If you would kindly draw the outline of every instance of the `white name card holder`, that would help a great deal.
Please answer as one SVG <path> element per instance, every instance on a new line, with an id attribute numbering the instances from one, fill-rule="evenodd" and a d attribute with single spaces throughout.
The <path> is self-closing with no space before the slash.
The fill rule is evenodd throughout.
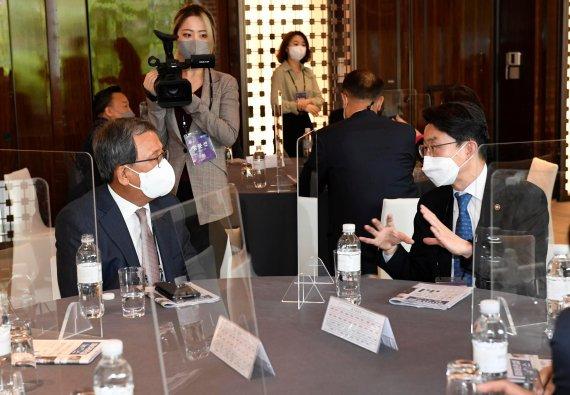
<path id="1" fill-rule="evenodd" d="M 323 262 L 320 258 L 312 256 L 305 263 L 296 278 L 292 281 L 282 299 L 282 303 L 297 303 L 298 310 L 306 303 L 317 303 L 319 304 L 326 303 L 317 285 L 334 285 L 334 281 Z"/>
<path id="2" fill-rule="evenodd" d="M 78 302 L 73 302 L 68 305 L 61 327 L 58 340 L 63 340 L 72 338 L 79 335 L 90 337 L 103 338 L 102 318 L 94 319 L 87 319 L 82 316 L 80 312 L 80 307 Z"/>
<path id="3" fill-rule="evenodd" d="M 220 359 L 248 380 L 254 377 L 259 377 L 265 372 L 272 376 L 276 376 L 266 352 L 260 340 L 249 332 L 223 316 L 219 316 L 218 320 L 210 348 L 210 351 Z"/>
<path id="4" fill-rule="evenodd" d="M 398 347 L 388 318 L 383 315 L 355 305 L 343 299 L 331 296 L 327 308 L 321 329 L 327 332 L 375 353 L 378 353 L 381 343 L 385 344 L 388 347 L 398 351 Z"/>

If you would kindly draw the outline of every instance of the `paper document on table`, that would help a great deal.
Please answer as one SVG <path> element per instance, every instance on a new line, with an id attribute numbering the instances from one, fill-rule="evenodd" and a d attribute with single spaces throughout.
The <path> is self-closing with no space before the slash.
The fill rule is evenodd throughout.
<path id="1" fill-rule="evenodd" d="M 436 284 L 432 283 L 418 283 L 411 288 L 404 291 L 391 298 L 389 301 L 391 304 L 409 306 L 421 308 L 429 308 L 441 310 L 447 310 L 472 293 L 472 287 Z"/>
<path id="2" fill-rule="evenodd" d="M 101 352 L 102 343 L 106 340 L 51 340 L 33 339 L 33 345 L 37 364 L 88 364 L 94 360 Z"/>
<path id="3" fill-rule="evenodd" d="M 514 354 L 508 353 L 507 356 L 508 360 L 507 367 L 507 379 L 514 382 L 521 383 L 525 382 L 525 372 L 530 369 L 535 369 L 538 371 L 547 366 L 551 365 L 551 359 L 540 359 L 538 355 L 528 354 Z"/>
<path id="4" fill-rule="evenodd" d="M 182 307 L 196 305 L 206 303 L 214 303 L 219 301 L 220 297 L 205 289 L 196 285 L 195 283 L 189 282 L 190 286 L 200 293 L 199 297 L 179 302 L 175 302 L 167 298 L 158 292 L 153 290 L 155 302 L 166 308 Z"/>
<path id="5" fill-rule="evenodd" d="M 395 350 L 399 350 L 388 318 L 383 315 L 355 305 L 343 299 L 331 295 L 327 308 L 321 329 L 327 332 L 375 353 L 379 351 L 380 344 L 382 343 Z"/>

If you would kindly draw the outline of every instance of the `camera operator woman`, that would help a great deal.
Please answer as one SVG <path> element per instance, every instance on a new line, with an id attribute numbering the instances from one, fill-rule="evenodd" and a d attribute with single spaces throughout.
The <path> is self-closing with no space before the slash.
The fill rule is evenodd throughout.
<path id="1" fill-rule="evenodd" d="M 191 104 L 185 106 L 172 108 L 163 108 L 158 105 L 156 98 L 155 83 L 159 73 L 155 70 L 150 71 L 146 76 L 143 84 L 147 94 L 148 118 L 155 126 L 169 152 L 169 161 L 175 170 L 176 178 L 174 192 L 181 201 L 196 198 L 198 215 L 200 224 L 205 224 L 223 217 L 226 213 L 213 212 L 211 208 L 216 206 L 202 196 L 227 186 L 227 172 L 223 147 L 231 147 L 237 139 L 239 127 L 239 100 L 237 79 L 229 75 L 212 69 L 188 68 L 182 71 L 182 76 L 191 83 L 193 93 Z M 197 4 L 191 4 L 180 9 L 174 19 L 173 34 L 178 37 L 175 56 L 178 61 L 183 61 L 195 55 L 212 54 L 215 50 L 215 24 L 212 16 L 207 9 Z"/>
<path id="2" fill-rule="evenodd" d="M 283 132 L 284 148 L 289 157 L 296 157 L 296 141 L 304 132 L 305 128 L 313 128 L 308 114 L 318 116 L 323 104 L 323 98 L 312 69 L 306 68 L 303 64 L 311 59 L 311 54 L 307 38 L 301 31 L 293 31 L 286 34 L 282 41 L 277 54 L 277 58 L 281 65 L 274 70 L 271 81 L 271 102 L 272 106 L 278 105 L 278 90 L 282 93 Z"/>

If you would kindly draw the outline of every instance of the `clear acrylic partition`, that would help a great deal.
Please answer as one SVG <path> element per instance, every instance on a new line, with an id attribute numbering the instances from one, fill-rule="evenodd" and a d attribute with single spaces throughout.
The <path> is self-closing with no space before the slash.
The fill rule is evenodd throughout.
<path id="1" fill-rule="evenodd" d="M 291 283 L 281 300 L 286 303 L 296 303 L 299 310 L 305 303 L 324 303 L 325 299 L 322 290 L 333 285 L 332 272 L 325 264 L 323 256 L 318 255 L 326 252 L 326 248 L 319 249 L 324 233 L 319 235 L 319 230 L 326 227 L 320 227 L 319 218 L 324 219 L 319 209 L 327 206 L 321 205 L 321 196 L 318 189 L 318 156 L 317 147 L 318 131 L 312 131 L 300 137 L 297 143 L 297 177 L 299 181 L 297 191 L 297 244 L 298 248 L 297 265 L 297 275 Z"/>
<path id="2" fill-rule="evenodd" d="M 554 187 L 565 178 L 558 165 L 565 156 L 566 144 L 563 140 L 507 143 L 482 146 L 479 150 L 486 153 L 488 166 L 487 181 L 481 215 L 475 236 L 473 268 L 476 278 L 472 309 L 472 320 L 478 317 L 480 300 L 488 297 L 499 298 L 503 305 L 502 318 L 509 326 L 511 352 L 549 354 L 548 339 L 545 333 L 547 318 L 547 287 L 546 274 L 548 260 L 558 251 L 567 252 L 569 222 L 566 216 L 552 216 L 552 201 L 556 201 L 559 192 Z M 552 229 L 562 229 L 562 233 L 556 233 Z"/>
<path id="3" fill-rule="evenodd" d="M 248 381 L 211 353 L 209 349 L 220 316 L 223 316 L 259 338 L 252 288 L 251 278 L 254 274 L 247 250 L 238 194 L 234 185 L 230 184 L 225 188 L 152 214 L 153 225 L 160 221 L 172 228 L 170 237 L 174 238 L 185 263 L 190 280 L 201 293 L 201 303 L 193 305 L 164 307 L 165 299 L 155 293 L 154 302 L 150 302 L 165 394 L 187 393 L 189 389 L 199 392 L 219 392 L 233 379 Z M 265 372 L 255 370 L 253 378 L 246 384 L 250 393 L 265 393 Z M 199 207 L 210 207 L 209 218 L 215 220 L 205 223 L 199 221 Z M 187 280 L 183 277 L 175 280 L 179 284 Z"/>
<path id="4" fill-rule="evenodd" d="M 411 125 L 413 125 L 416 129 L 423 130 L 423 126 L 419 124 L 423 121 L 422 110 L 431 106 L 431 97 L 427 94 L 418 93 L 413 89 L 396 89 L 392 90 L 387 90 L 383 91 L 384 101 L 382 107 L 381 115 L 391 118 L 398 116 Z"/>
<path id="5" fill-rule="evenodd" d="M 102 320 L 84 320 L 77 313 L 75 298 L 59 301 L 58 269 L 75 271 L 75 251 L 79 247 L 81 235 L 70 234 L 68 239 L 59 242 L 70 249 L 69 262 L 57 262 L 55 220 L 60 211 L 72 200 L 82 195 L 90 208 L 82 211 L 84 223 L 95 224 L 93 185 L 93 160 L 87 153 L 5 150 L 0 150 L 0 305 L 3 323 L 23 320 L 30 324 L 33 339 L 52 339 L 77 337 L 89 338 L 102 337 Z M 56 376 L 61 377 L 60 368 L 54 368 L 49 372 L 35 368 L 20 368 L 27 391 L 36 390 L 47 393 L 62 393 L 74 390 L 65 388 L 61 380 L 52 380 Z M 96 228 L 88 230 L 96 236 Z"/>

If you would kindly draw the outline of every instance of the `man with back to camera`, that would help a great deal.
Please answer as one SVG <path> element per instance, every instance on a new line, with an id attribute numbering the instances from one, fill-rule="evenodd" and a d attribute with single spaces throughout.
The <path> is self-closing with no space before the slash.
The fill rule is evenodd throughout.
<path id="1" fill-rule="evenodd" d="M 532 183 L 520 180 L 515 182 L 488 174 L 484 149 L 478 149 L 488 141 L 487 123 L 482 109 L 473 103 L 463 102 L 450 102 L 424 110 L 426 125 L 424 133 L 424 145 L 419 147 L 424 159 L 423 171 L 437 187 L 420 198 L 414 222 L 413 240 L 393 227 L 392 216 L 388 216 L 386 225 L 382 225 L 375 217 L 372 221 L 374 227 L 367 225 L 366 230 L 373 236 L 359 238 L 365 243 L 375 246 L 380 250 L 380 266 L 396 279 L 416 280 L 428 282 L 458 280 L 471 283 L 473 241 L 475 233 L 481 236 L 492 225 L 500 228 L 496 234 L 533 235 L 535 244 L 535 266 L 532 281 L 537 279 L 542 283 L 545 276 L 545 261 L 548 232 L 548 214 L 546 198 L 543 191 Z M 534 283 L 524 293 L 544 295 L 544 283 L 533 291 Z M 487 288 L 490 284 L 485 276 L 479 276 L 477 285 Z M 409 254 L 399 245 L 400 241 L 413 244 Z"/>
<path id="2" fill-rule="evenodd" d="M 167 159 L 167 154 L 152 124 L 137 118 L 110 121 L 96 131 L 93 144 L 95 158 L 105 185 L 98 186 L 95 191 L 98 246 L 101 253 L 103 290 L 119 288 L 118 269 L 127 266 L 143 266 L 150 284 L 159 281 L 171 281 L 182 276 L 194 279 L 204 277 L 204 272 L 198 267 L 186 267 L 185 261 L 196 254 L 190 242 L 190 235 L 181 223 L 174 223 L 168 212 L 158 218 L 151 219 L 151 214 L 179 203 L 178 199 L 170 194 L 174 184 L 174 172 Z M 66 205 L 56 218 L 56 238 L 58 281 L 62 297 L 77 295 L 77 283 L 75 255 L 80 243 L 81 234 L 95 234 L 93 197 L 90 193 Z"/>
<path id="3" fill-rule="evenodd" d="M 409 126 L 377 115 L 383 103 L 383 81 L 370 71 L 362 70 L 355 70 L 345 76 L 341 91 L 344 113 L 344 120 L 316 131 L 316 146 L 302 171 L 300 183 L 303 195 L 308 195 L 306 186 L 312 170 L 317 169 L 319 198 L 328 188 L 328 216 L 327 243 L 328 269 L 332 271 L 332 253 L 341 234 L 343 223 L 355 223 L 357 235 L 363 235 L 364 226 L 372 216 L 380 216 L 384 198 L 416 197 L 417 193 L 413 178 L 413 171 L 416 154 L 414 129 Z M 363 244 L 361 254 L 361 269 L 363 274 L 377 274 L 376 248 Z"/>

